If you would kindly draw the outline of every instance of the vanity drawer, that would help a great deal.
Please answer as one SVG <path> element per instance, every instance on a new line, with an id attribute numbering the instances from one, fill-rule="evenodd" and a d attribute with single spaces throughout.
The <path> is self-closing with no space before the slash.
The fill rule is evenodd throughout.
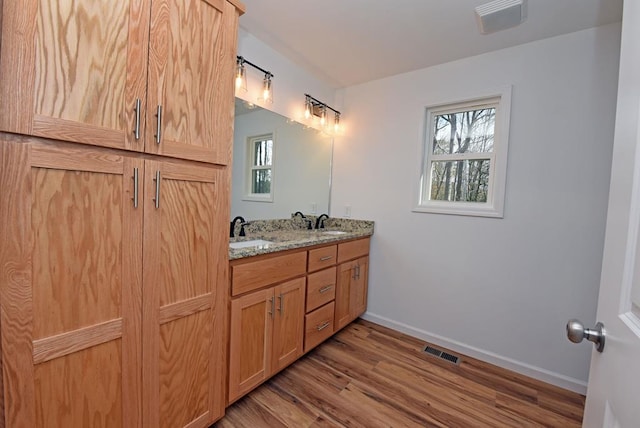
<path id="1" fill-rule="evenodd" d="M 306 273 L 307 251 L 302 251 L 284 255 L 265 258 L 258 260 L 240 264 L 232 265 L 231 270 L 232 296 L 235 296 L 298 276 Z"/>
<path id="2" fill-rule="evenodd" d="M 334 317 L 335 303 L 332 302 L 310 313 L 305 316 L 305 338 L 304 351 L 306 352 L 316 346 L 334 333 Z"/>
<path id="3" fill-rule="evenodd" d="M 306 312 L 309 312 L 335 299 L 336 271 L 336 266 L 308 275 L 307 286 L 307 291 Z"/>
<path id="4" fill-rule="evenodd" d="M 309 264 L 308 271 L 311 272 L 336 264 L 337 246 L 335 245 L 320 248 L 309 251 Z"/>
<path id="5" fill-rule="evenodd" d="M 361 239 L 344 243 L 338 244 L 338 263 L 342 263 L 344 261 L 353 259 L 369 254 L 370 238 L 364 238 L 366 239 Z"/>

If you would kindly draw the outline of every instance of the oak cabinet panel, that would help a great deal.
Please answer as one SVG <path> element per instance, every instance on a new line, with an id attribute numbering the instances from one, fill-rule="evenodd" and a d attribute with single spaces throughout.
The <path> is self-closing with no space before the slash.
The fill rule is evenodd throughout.
<path id="1" fill-rule="evenodd" d="M 13 78 L 0 80 L 0 130 L 72 142 L 138 151 L 225 165 L 230 162 L 233 119 L 233 86 L 238 12 L 235 6 L 224 0 L 126 0 L 111 2 L 88 0 L 68 2 L 37 0 L 27 0 L 20 2 L 4 2 L 1 18 L 2 40 L 0 55 L 0 74 Z"/>
<path id="2" fill-rule="evenodd" d="M 331 302 L 313 311 L 305 316 L 305 353 L 331 336 L 334 332 L 335 303 Z"/>
<path id="3" fill-rule="evenodd" d="M 241 397 L 275 373 L 301 356 L 303 352 L 305 285 L 305 278 L 297 278 L 276 286 L 254 292 L 231 300 L 231 319 L 229 365 L 229 404 Z"/>
<path id="4" fill-rule="evenodd" d="M 338 272 L 336 288 L 335 329 L 337 330 L 342 328 L 361 315 L 365 312 L 367 303 L 368 281 L 368 255 L 352 261 L 343 263 L 338 266 Z"/>
<path id="5" fill-rule="evenodd" d="M 0 185 L 13 189 L 0 202 L 0 231 L 6 241 L 0 253 L 0 301 L 4 386 L 12 400 L 6 402 L 6 426 L 53 427 L 207 426 L 224 414 L 226 300 L 228 292 L 225 270 L 219 270 L 219 257 L 227 251 L 226 222 L 216 221 L 228 207 L 219 193 L 224 169 L 178 161 L 143 160 L 118 151 L 64 143 L 52 143 L 0 133 L 1 160 Z"/>

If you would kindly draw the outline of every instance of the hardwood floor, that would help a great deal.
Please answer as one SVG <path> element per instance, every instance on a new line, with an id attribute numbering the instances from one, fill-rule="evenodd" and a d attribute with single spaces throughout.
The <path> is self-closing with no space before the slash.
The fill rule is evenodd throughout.
<path id="1" fill-rule="evenodd" d="M 217 428 L 242 427 L 258 428 L 263 427 L 469 427 L 580 427 L 585 397 L 465 356 L 459 365 L 444 361 L 423 352 L 425 342 L 363 320 L 357 320 L 325 343 L 227 409 L 226 416 L 216 424 Z"/>

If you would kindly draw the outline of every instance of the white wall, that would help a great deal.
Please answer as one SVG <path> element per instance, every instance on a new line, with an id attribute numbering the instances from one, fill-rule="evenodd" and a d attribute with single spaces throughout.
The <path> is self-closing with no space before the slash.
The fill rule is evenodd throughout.
<path id="1" fill-rule="evenodd" d="M 347 88 L 342 93 L 344 116 L 349 118 L 349 135 L 336 140 L 332 197 L 332 216 L 344 215 L 345 205 L 351 205 L 353 218 L 374 219 L 376 223 L 372 246 L 367 318 L 580 392 L 585 392 L 591 348 L 588 344 L 574 345 L 565 338 L 565 321 L 576 316 L 587 325 L 594 325 L 601 266 L 614 125 L 620 27 L 616 24 L 553 38 Z M 504 220 L 412 212 L 414 182 L 417 178 L 425 106 L 450 99 L 457 100 L 507 85 L 513 85 L 509 153 Z"/>
<path id="2" fill-rule="evenodd" d="M 306 214 L 319 214 L 328 212 L 330 169 L 332 142 L 330 137 L 322 135 L 314 129 L 305 129 L 301 124 L 289 121 L 284 117 L 262 109 L 236 116 L 234 128 L 234 147 L 233 152 L 231 218 L 241 214 L 246 220 L 278 218 L 289 218 L 293 212 L 300 211 Z M 242 183 L 246 183 L 245 172 L 247 160 L 247 138 L 261 135 L 273 132 L 274 142 L 273 202 L 244 201 L 243 198 L 246 192 Z M 312 212 L 311 204 L 316 204 L 316 213 Z"/>

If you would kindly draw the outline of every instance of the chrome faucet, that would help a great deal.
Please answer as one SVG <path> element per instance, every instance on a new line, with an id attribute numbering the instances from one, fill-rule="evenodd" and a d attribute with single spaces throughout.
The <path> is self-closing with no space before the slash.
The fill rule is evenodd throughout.
<path id="1" fill-rule="evenodd" d="M 326 214 L 322 214 L 317 218 L 315 226 L 315 229 L 323 228 L 325 227 L 324 222 L 324 220 L 329 218 L 330 217 Z"/>
<path id="2" fill-rule="evenodd" d="M 241 227 L 240 231 L 239 236 L 243 237 L 246 236 L 244 228 L 245 224 L 247 224 L 245 220 L 242 216 L 236 216 L 230 223 L 230 238 L 234 238 L 235 236 L 235 228 L 237 221 L 241 221 Z"/>

